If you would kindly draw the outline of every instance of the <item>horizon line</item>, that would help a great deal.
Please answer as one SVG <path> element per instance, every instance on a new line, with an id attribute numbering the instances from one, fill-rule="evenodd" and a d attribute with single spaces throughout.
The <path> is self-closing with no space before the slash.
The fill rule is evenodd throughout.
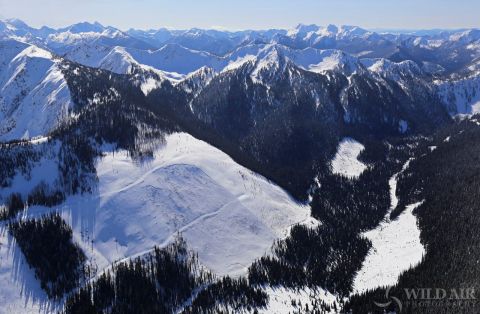
<path id="1" fill-rule="evenodd" d="M 111 27 L 124 32 L 133 30 L 142 31 L 151 31 L 165 29 L 171 31 L 178 31 L 201 30 L 207 31 L 211 30 L 215 31 L 232 32 L 264 31 L 277 30 L 288 31 L 293 30 L 301 26 L 313 26 L 325 28 L 329 26 L 342 27 L 355 27 L 377 33 L 386 33 L 390 32 L 395 33 L 402 33 L 406 34 L 416 32 L 450 32 L 470 30 L 480 30 L 480 27 L 450 27 L 417 28 L 379 27 L 366 28 L 358 25 L 350 24 L 330 24 L 322 25 L 314 23 L 298 23 L 293 27 L 277 27 L 273 26 L 268 28 L 250 28 L 240 29 L 230 28 L 219 25 L 213 25 L 209 27 L 195 27 L 179 28 L 167 26 L 162 26 L 155 28 L 137 28 L 133 27 L 127 28 L 121 28 L 113 25 L 105 24 L 97 20 L 85 20 L 72 23 L 57 27 L 47 25 L 37 26 L 33 26 L 21 19 L 13 17 L 6 18 L 4 17 L 0 17 L 0 21 L 7 22 L 18 21 L 25 24 L 29 27 L 39 30 L 43 28 L 47 28 L 57 30 L 80 24 L 88 24 L 93 25 L 97 24 L 103 27 Z"/>

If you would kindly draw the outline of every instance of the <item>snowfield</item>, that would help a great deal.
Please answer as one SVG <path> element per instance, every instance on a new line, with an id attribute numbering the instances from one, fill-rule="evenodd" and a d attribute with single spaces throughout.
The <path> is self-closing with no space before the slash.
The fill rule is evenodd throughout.
<path id="1" fill-rule="evenodd" d="M 88 194 L 71 196 L 58 208 L 50 209 L 37 206 L 29 208 L 26 214 L 37 216 L 52 210 L 59 210 L 74 230 L 74 237 L 94 264 L 101 270 L 117 260 L 140 255 L 152 249 L 156 245 L 167 245 L 178 232 L 182 233 L 191 249 L 198 252 L 200 261 L 219 275 L 239 275 L 244 273 L 253 260 L 268 252 L 275 239 L 285 237 L 292 225 L 303 222 L 312 223 L 308 206 L 296 202 L 284 190 L 260 176 L 237 164 L 227 154 L 183 132 L 167 136 L 165 145 L 157 150 L 153 158 L 142 161 L 133 161 L 126 152 L 109 153 L 97 162 L 98 190 L 92 195 Z M 26 183 L 24 178 L 18 176 L 14 181 L 14 187 L 7 192 L 19 190 L 26 195 L 25 186 L 35 186 Z M 44 174 L 35 167 L 31 180 L 37 182 Z M 52 168 L 51 161 L 47 160 L 44 165 Z"/>
<path id="2" fill-rule="evenodd" d="M 337 149 L 337 153 L 331 163 L 332 171 L 335 174 L 344 176 L 352 178 L 358 178 L 363 172 L 368 167 L 358 159 L 359 154 L 364 150 L 364 146 L 360 143 L 351 138 L 344 138 L 340 143 Z"/>
<path id="3" fill-rule="evenodd" d="M 364 262 L 361 270 L 354 279 L 354 293 L 360 293 L 383 286 L 391 286 L 396 284 L 401 273 L 417 265 L 421 260 L 426 251 L 420 241 L 420 231 L 417 225 L 417 220 L 412 211 L 422 203 L 408 205 L 406 209 L 396 220 L 389 222 L 382 222 L 376 229 L 369 231 L 363 234 L 372 242 L 372 247 Z"/>
<path id="4" fill-rule="evenodd" d="M 336 296 L 320 288 L 314 290 L 307 288 L 299 290 L 281 288 L 267 287 L 265 290 L 269 297 L 269 301 L 267 307 L 258 311 L 261 314 L 267 314 L 272 313 L 279 314 L 302 313 L 305 309 L 307 305 L 310 310 L 312 310 L 314 302 L 320 303 L 323 302 L 332 307 L 331 311 L 326 313 L 336 313 L 333 309 L 333 304 L 339 301 Z M 292 305 L 293 300 L 296 306 Z"/>
<path id="5" fill-rule="evenodd" d="M 98 162 L 99 194 L 93 201 L 97 206 L 91 206 L 92 200 L 85 202 L 73 200 L 65 205 L 65 210 L 81 215 L 77 218 L 72 217 L 72 226 L 77 232 L 90 233 L 94 244 L 94 256 L 100 256 L 99 269 L 116 260 L 149 251 L 154 245 L 166 245 L 178 231 L 182 233 L 191 249 L 198 252 L 200 261 L 219 275 L 237 275 L 244 274 L 249 264 L 269 250 L 275 239 L 286 236 L 291 225 L 308 220 L 310 214 L 307 206 L 299 204 L 280 188 L 260 176 L 237 164 L 227 155 L 211 146 L 184 133 L 167 136 L 165 147 L 159 148 L 151 160 L 141 163 L 132 161 L 125 152 L 110 154 Z M 78 203 L 78 210 L 73 209 Z M 90 207 L 82 210 L 85 205 Z"/>
<path id="6" fill-rule="evenodd" d="M 360 270 L 354 279 L 353 288 L 353 294 L 362 293 L 379 287 L 395 285 L 401 273 L 417 265 L 421 260 L 425 253 L 425 249 L 420 241 L 420 229 L 418 228 L 416 215 L 412 211 L 423 203 L 421 202 L 409 205 L 393 222 L 389 219 L 391 211 L 397 207 L 399 201 L 396 195 L 397 179 L 399 172 L 389 180 L 391 201 L 391 206 L 382 223 L 376 228 L 362 234 L 372 242 L 372 246 Z M 404 165 L 400 173 L 406 169 L 411 161 L 411 158 Z"/>
<path id="7" fill-rule="evenodd" d="M 140 161 L 133 161 L 126 152 L 108 153 L 97 162 L 98 188 L 94 193 L 68 197 L 65 203 L 56 208 L 34 206 L 25 210 L 24 217 L 37 216 L 57 210 L 72 227 L 74 240 L 82 247 L 90 264 L 96 266 L 99 274 L 113 262 L 139 256 L 151 251 L 154 246 L 167 246 L 180 231 L 186 240 L 188 247 L 198 253 L 200 262 L 218 275 L 238 276 L 246 273 L 247 267 L 256 259 L 267 253 L 275 240 L 286 236 L 291 226 L 298 223 L 313 224 L 309 207 L 298 203 L 279 187 L 260 176 L 237 164 L 225 153 L 185 133 L 176 133 L 166 137 L 166 143 L 156 151 L 152 159 Z M 0 246 L 0 298 L 2 306 L 0 313 L 27 313 L 50 312 L 53 305 L 47 299 L 30 269 L 25 264 L 23 256 L 11 237 L 7 237 L 5 226 Z M 8 192 L 18 191 L 27 194 L 26 188 L 34 186 L 46 174 L 41 165 L 53 172 L 52 161 L 47 159 L 34 167 L 30 181 L 18 174 Z"/>

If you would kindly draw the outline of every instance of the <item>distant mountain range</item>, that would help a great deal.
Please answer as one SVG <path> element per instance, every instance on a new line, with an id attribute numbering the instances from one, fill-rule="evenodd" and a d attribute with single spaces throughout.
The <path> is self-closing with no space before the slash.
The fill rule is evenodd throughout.
<path id="1" fill-rule="evenodd" d="M 480 99 L 477 82 L 480 74 L 480 30 L 469 30 L 437 32 L 426 35 L 376 33 L 352 26 L 333 26 L 300 25 L 291 30 L 241 31 L 235 32 L 196 29 L 184 30 L 172 30 L 164 29 L 144 31 L 132 29 L 126 32 L 99 24 L 81 23 L 58 29 L 43 27 L 37 30 L 18 20 L 7 20 L 0 22 L 1 49 L 3 58 L 2 77 L 2 118 L 5 122 L 0 134 L 4 138 L 16 138 L 28 132 L 32 136 L 41 134 L 42 127 L 29 128 L 22 126 L 21 107 L 30 105 L 29 95 L 36 94 L 53 95 L 59 87 L 58 79 L 47 75 L 48 69 L 25 62 L 21 63 L 22 58 L 51 60 L 52 64 L 65 60 L 122 74 L 141 73 L 140 85 L 146 94 L 160 85 L 162 81 L 168 81 L 179 87 L 191 85 L 192 77 L 197 81 L 194 92 L 198 94 L 213 78 L 241 68 L 243 64 L 256 63 L 261 67 L 275 66 L 280 60 L 286 59 L 300 69 L 315 73 L 335 72 L 350 77 L 355 74 L 363 77 L 367 75 L 395 81 L 407 76 L 429 86 L 433 95 L 439 99 L 451 114 L 473 112 Z M 64 93 L 62 97 L 50 97 L 49 102 L 64 109 L 55 110 L 42 120 L 49 125 L 63 117 L 70 106 Z M 272 51 L 279 55 L 269 64 L 262 63 Z M 207 81 L 199 82 L 198 71 L 204 72 L 208 69 Z M 23 88 L 11 87 L 15 79 L 23 84 Z M 43 51 L 41 57 L 30 51 Z M 14 71 L 20 67 L 25 67 L 25 71 Z M 251 77 L 255 82 L 258 70 Z M 400 88 L 408 88 L 404 83 Z"/>

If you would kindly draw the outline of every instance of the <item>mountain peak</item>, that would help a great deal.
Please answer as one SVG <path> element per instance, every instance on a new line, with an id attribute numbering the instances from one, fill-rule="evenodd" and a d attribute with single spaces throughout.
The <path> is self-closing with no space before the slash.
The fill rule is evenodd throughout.
<path id="1" fill-rule="evenodd" d="M 318 30 L 319 28 L 320 27 L 314 24 L 298 24 L 295 29 L 299 32 L 301 33 L 305 33 Z"/>
<path id="2" fill-rule="evenodd" d="M 269 81 L 275 78 L 278 78 L 278 75 L 284 71 L 288 63 L 288 61 L 282 48 L 278 45 L 268 45 L 263 49 L 262 49 L 257 57 L 256 63 L 251 75 L 252 80 L 256 82 L 262 82 Z"/>
<path id="3" fill-rule="evenodd" d="M 325 30 L 330 33 L 338 33 L 339 29 L 336 25 L 330 24 L 325 27 Z"/>
<path id="4" fill-rule="evenodd" d="M 19 19 L 13 18 L 11 19 L 6 19 L 5 21 L 9 24 L 16 27 L 18 29 L 30 29 L 30 26 L 29 26 L 23 21 Z"/>
<path id="5" fill-rule="evenodd" d="M 78 33 L 97 32 L 102 32 L 106 29 L 103 25 L 98 22 L 91 23 L 89 22 L 83 22 L 75 24 L 74 24 L 62 30 L 67 31 L 69 31 L 73 33 Z"/>
<path id="6" fill-rule="evenodd" d="M 314 24 L 308 24 L 310 25 L 302 24 L 298 24 L 295 28 L 289 31 L 288 32 L 287 34 L 291 36 L 295 36 L 299 34 L 303 34 L 302 35 L 309 33 L 318 31 L 320 28 L 320 27 Z"/>

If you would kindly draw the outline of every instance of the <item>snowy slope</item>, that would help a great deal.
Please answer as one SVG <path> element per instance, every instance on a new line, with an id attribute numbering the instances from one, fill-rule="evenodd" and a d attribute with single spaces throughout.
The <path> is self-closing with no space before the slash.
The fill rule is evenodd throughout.
<path id="1" fill-rule="evenodd" d="M 361 174 L 367 167 L 367 166 L 360 161 L 358 159 L 359 154 L 364 150 L 364 146 L 360 143 L 351 138 L 344 138 L 339 144 L 335 158 L 331 161 L 332 173 L 352 178 L 358 178 Z"/>
<path id="2" fill-rule="evenodd" d="M 420 241 L 420 231 L 417 225 L 417 220 L 413 212 L 415 208 L 421 205 L 421 202 L 409 205 L 400 215 L 396 220 L 390 221 L 390 214 L 397 206 L 399 201 L 396 192 L 398 176 L 409 166 L 410 158 L 404 165 L 400 172 L 392 176 L 389 181 L 391 205 L 389 210 L 385 217 L 384 221 L 374 229 L 362 234 L 372 242 L 372 246 L 360 270 L 354 278 L 353 287 L 353 293 L 360 293 L 383 286 L 390 286 L 396 284 L 401 273 L 418 264 L 426 251 Z"/>
<path id="3" fill-rule="evenodd" d="M 299 51 L 292 51 L 287 55 L 294 63 L 307 70 L 318 73 L 322 73 L 329 70 L 332 71 L 342 71 L 348 75 L 352 74 L 357 70 L 359 61 L 354 57 L 339 50 L 322 50 L 311 48 L 307 48 Z"/>
<path id="4" fill-rule="evenodd" d="M 169 44 L 157 50 L 145 50 L 118 46 L 112 47 L 95 44 L 85 44 L 70 50 L 64 56 L 65 58 L 88 66 L 101 68 L 122 74 L 129 73 L 131 65 L 142 65 L 166 72 L 178 73 L 184 75 L 188 74 L 206 66 L 218 69 L 226 62 L 223 58 L 204 52 L 191 50 L 176 44 Z"/>
<path id="5" fill-rule="evenodd" d="M 480 112 L 480 75 L 474 75 L 474 76 L 461 79 L 453 79 L 442 81 L 436 81 L 435 83 L 437 90 L 439 96 L 442 100 L 451 114 L 475 114 Z"/>
<path id="6" fill-rule="evenodd" d="M 25 200 L 31 191 L 37 186 L 42 183 L 44 183 L 52 187 L 56 185 L 56 181 L 59 175 L 58 167 L 58 163 L 56 159 L 56 155 L 58 152 L 59 145 L 55 145 L 53 149 L 46 149 L 40 145 L 36 150 L 42 153 L 43 157 L 36 162 L 31 162 L 29 175 L 27 177 L 21 173 L 17 172 L 15 176 L 13 177 L 11 186 L 0 189 L 0 205 L 11 193 L 20 193 Z M 35 140 L 30 142 L 35 142 Z"/>
<path id="7" fill-rule="evenodd" d="M 229 63 L 235 62 L 238 65 L 242 59 L 246 61 L 254 57 L 259 60 L 261 60 L 274 53 L 286 58 L 300 67 L 306 70 L 318 73 L 322 73 L 328 70 L 336 70 L 343 71 L 349 75 L 356 71 L 359 65 L 358 59 L 339 50 L 323 50 L 311 48 L 299 49 L 294 49 L 278 44 L 263 44 L 259 45 L 248 45 L 239 48 L 226 57 Z"/>
<path id="8" fill-rule="evenodd" d="M 74 62 L 91 67 L 104 69 L 119 74 L 135 74 L 135 82 L 146 96 L 153 90 L 161 86 L 163 82 L 168 81 L 175 84 L 184 79 L 185 75 L 163 71 L 153 67 L 146 59 L 147 64 L 143 64 L 138 61 L 129 53 L 127 48 L 117 46 L 111 47 L 93 44 L 95 45 L 82 45 L 65 54 L 65 58 Z M 149 54 L 149 51 L 143 51 L 144 53 Z"/>
<path id="9" fill-rule="evenodd" d="M 264 62 L 270 57 L 277 54 L 277 59 L 285 58 L 307 71 L 322 73 L 326 71 L 339 71 L 349 76 L 361 68 L 365 70 L 365 66 L 377 65 L 370 70 L 375 73 L 384 72 L 389 73 L 390 78 L 394 74 L 410 71 L 414 63 L 397 63 L 386 61 L 382 59 L 374 60 L 366 59 L 362 60 L 339 50 L 323 50 L 312 48 L 294 49 L 276 43 L 272 44 L 251 44 L 242 46 L 223 56 L 214 55 L 207 52 L 192 50 L 177 44 L 168 44 L 157 50 L 148 50 L 120 47 L 110 47 L 98 45 L 82 45 L 68 51 L 64 56 L 65 58 L 88 66 L 97 67 L 123 74 L 128 73 L 132 65 L 141 65 L 159 70 L 167 73 L 187 75 L 205 67 L 211 68 L 218 72 L 234 70 L 247 62 L 252 62 L 258 64 L 262 68 L 273 66 L 278 62 Z"/>
<path id="10" fill-rule="evenodd" d="M 200 262 L 219 275 L 228 274 L 234 276 L 245 274 L 247 268 L 253 261 L 269 251 L 275 239 L 285 237 L 293 223 L 312 223 L 309 207 L 298 203 L 279 187 L 260 176 L 237 164 L 227 155 L 215 148 L 184 133 L 168 135 L 164 145 L 156 150 L 153 158 L 141 161 L 131 159 L 126 152 L 108 153 L 97 161 L 98 186 L 94 193 L 70 196 L 64 203 L 55 208 L 33 206 L 25 210 L 23 217 L 37 217 L 52 211 L 58 211 L 72 227 L 74 241 L 79 244 L 87 255 L 88 262 L 100 271 L 109 267 L 113 262 L 145 254 L 155 246 L 166 246 L 181 231 L 190 249 L 198 252 Z M 0 226 L 0 298 L 2 306 L 0 313 L 28 313 L 51 312 L 59 304 L 50 304 L 31 271 L 26 265 L 23 256 L 11 237 L 7 236 L 5 226 Z M 33 165 L 31 173 L 26 177 L 18 173 L 13 180 L 12 187 L 2 190 L 3 198 L 13 192 L 21 192 L 25 197 L 41 180 L 54 187 L 58 172 L 54 154 L 59 145 L 53 145 L 43 158 Z M 42 149 L 44 138 L 33 141 Z"/>
<path id="11" fill-rule="evenodd" d="M 205 66 L 214 68 L 218 68 L 220 63 L 223 62 L 221 58 L 207 52 L 192 50 L 176 44 L 168 44 L 157 50 L 153 51 L 149 51 L 134 49 L 129 49 L 127 50 L 132 56 L 136 60 L 140 63 L 148 65 L 160 70 L 168 72 L 173 72 L 183 74 L 187 74 L 197 70 Z"/>
<path id="12" fill-rule="evenodd" d="M 113 48 L 107 46 L 96 44 L 88 45 L 90 44 L 82 44 L 84 45 L 79 45 L 71 49 L 63 55 L 64 58 L 87 66 L 94 67 L 99 67 L 102 63 L 106 56 L 110 54 Z"/>
<path id="13" fill-rule="evenodd" d="M 362 59 L 361 62 L 368 70 L 374 73 L 388 77 L 393 80 L 398 81 L 405 77 L 421 77 L 423 74 L 422 70 L 415 62 L 411 61 L 393 62 L 387 59 Z"/>
<path id="14" fill-rule="evenodd" d="M 206 67 L 202 67 L 202 68 L 187 75 L 184 80 L 178 84 L 178 87 L 182 89 L 193 96 L 197 96 L 204 87 L 208 85 L 216 74 L 217 74 L 214 69 Z"/>
<path id="15" fill-rule="evenodd" d="M 136 60 L 127 52 L 126 48 L 120 47 L 114 47 L 107 55 L 96 64 L 92 64 L 91 66 L 104 69 L 119 74 L 133 74 L 135 78 L 135 82 L 141 89 L 144 94 L 147 95 L 153 90 L 161 86 L 163 82 L 168 81 L 175 84 L 184 79 L 184 75 L 176 73 L 172 73 L 159 70 L 149 65 L 143 64 L 140 63 Z"/>
<path id="16" fill-rule="evenodd" d="M 330 25 L 324 26 L 299 24 L 296 28 L 288 31 L 287 36 L 293 38 L 301 38 L 306 41 L 309 41 L 315 44 L 320 42 L 324 38 L 347 39 L 352 40 L 357 37 L 365 37 L 371 35 L 372 33 L 360 28 L 355 26 L 341 25 L 340 26 Z"/>
<path id="17" fill-rule="evenodd" d="M 74 237 L 100 270 L 117 260 L 142 254 L 149 251 L 155 245 L 167 245 L 178 232 L 182 232 L 190 248 L 199 253 L 200 261 L 219 275 L 229 274 L 234 275 L 244 274 L 251 262 L 268 251 L 274 240 L 286 236 L 291 225 L 309 220 L 309 207 L 297 203 L 279 187 L 234 162 L 230 157 L 209 145 L 186 134 L 181 133 L 168 136 L 165 145 L 156 151 L 153 159 L 142 162 L 133 161 L 124 153 L 110 153 L 98 161 L 97 168 L 99 180 L 97 192 L 92 195 L 78 195 L 70 197 L 58 208 L 74 230 Z M 31 207 L 28 214 L 37 215 L 53 210 L 42 207 Z"/>
<path id="18" fill-rule="evenodd" d="M 152 76 L 153 73 L 159 76 L 163 79 L 167 79 L 173 82 L 183 79 L 183 75 L 176 73 L 170 73 L 166 71 L 162 71 L 154 67 L 152 62 L 147 61 L 146 63 L 141 63 L 132 56 L 129 51 L 137 51 L 134 49 L 128 49 L 120 46 L 110 47 L 96 44 L 92 45 L 86 45 L 79 46 L 65 54 L 64 58 L 90 67 L 99 68 L 119 74 L 130 74 L 134 72 L 138 74 L 139 72 L 146 77 Z M 138 50 L 148 54 L 148 51 Z"/>
<path id="19" fill-rule="evenodd" d="M 400 275 L 405 271 L 417 265 L 421 260 L 425 252 L 424 246 L 420 243 L 420 231 L 417 225 L 417 220 L 412 211 L 422 203 L 416 203 L 408 206 L 396 220 L 382 222 L 376 229 L 369 231 L 363 234 L 372 242 L 373 246 L 366 258 L 360 271 L 355 277 L 353 287 L 353 293 L 360 293 L 383 286 L 390 286 L 396 284 Z"/>
<path id="20" fill-rule="evenodd" d="M 58 65 L 59 61 L 50 53 L 35 46 L 27 45 L 13 41 L 1 42 L 0 49 L 2 53 L 0 73 L 0 140 L 18 139 L 24 137 L 28 138 L 44 134 L 50 130 L 67 115 L 69 110 L 73 105 L 66 81 L 63 76 Z"/>
<path id="21" fill-rule="evenodd" d="M 154 47 L 119 30 L 112 27 L 105 27 L 98 23 L 91 24 L 89 23 L 78 23 L 65 28 L 56 30 L 47 35 L 40 38 L 43 45 L 44 45 L 56 53 L 62 55 L 77 46 L 88 45 L 102 45 L 112 47 L 118 46 L 142 49 L 153 49 Z"/>
<path id="22" fill-rule="evenodd" d="M 320 288 L 313 290 L 308 288 L 304 288 L 300 290 L 282 288 L 276 288 L 268 287 L 263 290 L 269 295 L 269 301 L 265 309 L 260 309 L 257 313 L 266 314 L 272 313 L 279 314 L 303 313 L 308 305 L 308 310 L 312 310 L 315 303 L 319 304 L 323 302 L 331 307 L 331 311 L 325 313 L 336 313 L 333 309 L 333 304 L 339 301 L 336 296 Z"/>

